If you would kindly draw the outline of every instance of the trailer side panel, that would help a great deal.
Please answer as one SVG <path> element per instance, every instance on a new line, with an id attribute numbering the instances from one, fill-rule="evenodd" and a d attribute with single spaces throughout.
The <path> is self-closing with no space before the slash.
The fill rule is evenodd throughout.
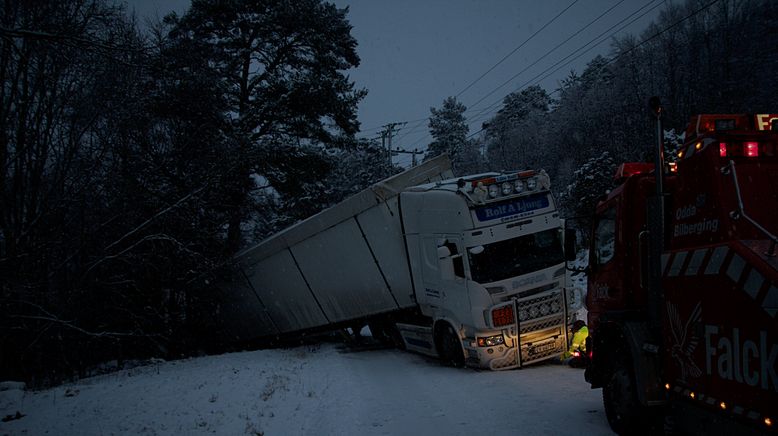
<path id="1" fill-rule="evenodd" d="M 400 308 L 411 307 L 416 304 L 408 263 L 406 256 L 399 210 L 398 197 L 394 197 L 386 202 L 370 209 L 360 214 L 357 219 L 390 291 Z"/>
<path id="2" fill-rule="evenodd" d="M 265 259 L 264 259 L 251 268 L 247 268 L 246 273 L 252 285 L 266 306 L 268 312 L 280 332 L 288 332 L 320 326 L 330 323 L 310 289 L 299 269 L 296 261 L 289 250 L 283 250 Z"/>
<path id="3" fill-rule="evenodd" d="M 313 292 L 330 322 L 338 322 L 397 309 L 397 305 L 389 291 L 373 259 L 368 246 L 362 235 L 355 219 L 351 219 L 310 237 L 291 248 Z"/>

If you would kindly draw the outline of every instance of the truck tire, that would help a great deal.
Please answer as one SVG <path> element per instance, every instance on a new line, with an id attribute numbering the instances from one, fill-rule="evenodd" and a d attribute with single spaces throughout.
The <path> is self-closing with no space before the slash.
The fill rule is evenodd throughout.
<path id="1" fill-rule="evenodd" d="M 634 378 L 629 368 L 622 362 L 615 362 L 610 378 L 606 381 L 602 391 L 604 408 L 608 422 L 613 431 L 620 435 L 643 434 L 646 430 L 641 427 L 641 406 L 638 400 Z"/>
<path id="2" fill-rule="evenodd" d="M 442 363 L 447 366 L 459 367 L 463 367 L 465 362 L 463 350 L 458 336 L 451 325 L 447 323 L 442 323 L 436 330 L 436 347 Z"/>

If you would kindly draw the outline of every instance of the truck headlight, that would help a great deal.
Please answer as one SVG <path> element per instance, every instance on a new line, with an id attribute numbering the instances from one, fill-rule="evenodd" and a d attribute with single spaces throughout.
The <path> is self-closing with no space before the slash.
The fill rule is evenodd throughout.
<path id="1" fill-rule="evenodd" d="M 504 344 L 505 342 L 503 335 L 499 333 L 499 335 L 490 336 L 486 337 L 477 337 L 477 343 L 479 347 L 488 347 L 500 345 Z"/>

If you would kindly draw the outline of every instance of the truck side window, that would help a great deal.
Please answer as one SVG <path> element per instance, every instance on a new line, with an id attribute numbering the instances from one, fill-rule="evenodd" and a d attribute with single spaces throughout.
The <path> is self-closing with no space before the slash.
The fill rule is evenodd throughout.
<path id="1" fill-rule="evenodd" d="M 600 218 L 595 233 L 595 260 L 598 265 L 602 265 L 608 262 L 614 257 L 615 245 L 615 206 L 605 212 Z"/>
<path id="2" fill-rule="evenodd" d="M 451 260 L 453 261 L 454 273 L 457 277 L 464 278 L 465 276 L 463 260 L 462 256 L 459 252 L 456 243 L 450 241 L 446 241 L 445 246 L 450 250 L 451 256 Z"/>

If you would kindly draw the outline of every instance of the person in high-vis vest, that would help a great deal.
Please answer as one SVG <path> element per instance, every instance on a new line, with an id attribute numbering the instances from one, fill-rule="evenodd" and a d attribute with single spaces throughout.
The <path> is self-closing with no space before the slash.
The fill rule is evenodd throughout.
<path id="1" fill-rule="evenodd" d="M 569 348 L 559 359 L 573 367 L 580 367 L 585 366 L 586 350 L 586 339 L 588 336 L 588 329 L 583 320 L 578 320 L 573 323 L 572 329 L 573 337 Z"/>

